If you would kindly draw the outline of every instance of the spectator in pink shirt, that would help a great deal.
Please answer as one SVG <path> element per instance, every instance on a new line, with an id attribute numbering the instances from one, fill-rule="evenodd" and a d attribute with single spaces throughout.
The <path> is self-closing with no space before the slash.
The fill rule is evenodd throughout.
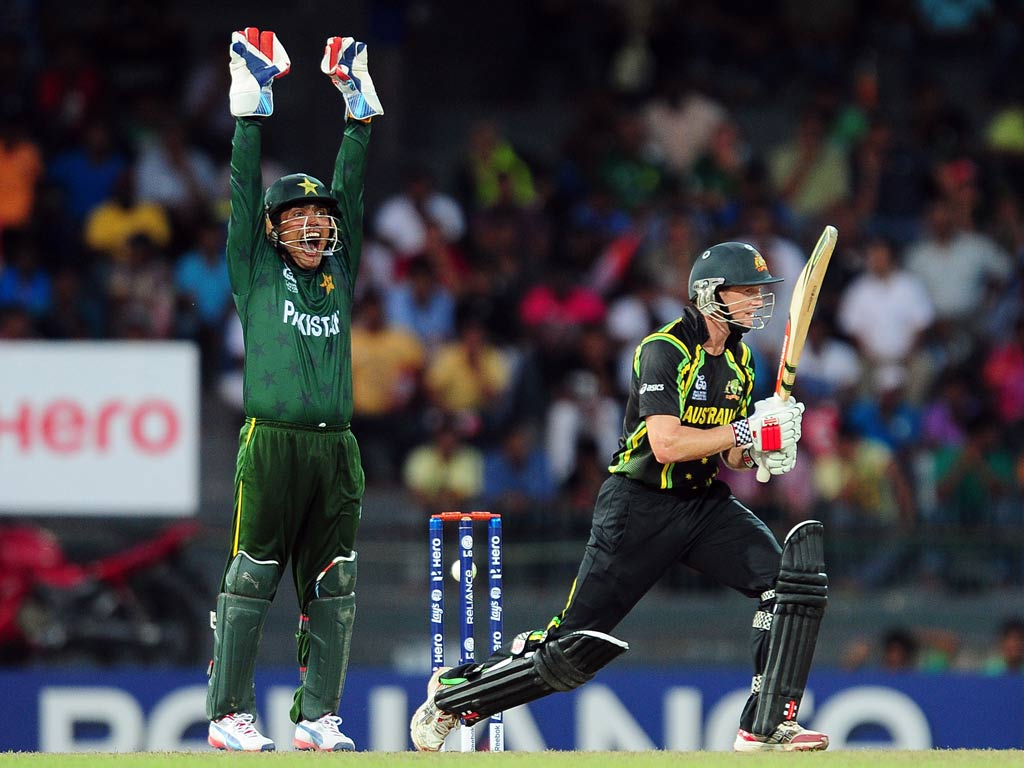
<path id="1" fill-rule="evenodd" d="M 984 380 L 992 396 L 992 400 L 1002 422 L 1010 424 L 1024 420 L 1024 317 L 1016 322 L 1014 336 L 994 348 L 985 361 L 984 366 Z"/>

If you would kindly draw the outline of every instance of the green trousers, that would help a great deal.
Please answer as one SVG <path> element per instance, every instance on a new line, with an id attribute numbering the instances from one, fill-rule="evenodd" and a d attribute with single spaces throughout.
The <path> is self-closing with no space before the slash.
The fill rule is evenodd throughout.
<path id="1" fill-rule="evenodd" d="M 283 565 L 290 562 L 297 595 L 303 613 L 312 597 L 317 575 L 337 556 L 348 556 L 354 548 L 365 484 L 357 440 L 347 427 L 306 427 L 249 418 L 241 431 L 234 487 L 234 516 L 229 563 L 240 550 L 256 560 L 274 560 Z"/>

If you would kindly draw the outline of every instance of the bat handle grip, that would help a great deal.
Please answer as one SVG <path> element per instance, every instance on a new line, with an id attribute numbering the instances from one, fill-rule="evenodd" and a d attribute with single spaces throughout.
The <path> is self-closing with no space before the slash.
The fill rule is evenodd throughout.
<path id="1" fill-rule="evenodd" d="M 767 467 L 763 466 L 758 466 L 756 473 L 756 478 L 759 482 L 763 483 L 767 483 L 771 476 L 769 471 Z"/>

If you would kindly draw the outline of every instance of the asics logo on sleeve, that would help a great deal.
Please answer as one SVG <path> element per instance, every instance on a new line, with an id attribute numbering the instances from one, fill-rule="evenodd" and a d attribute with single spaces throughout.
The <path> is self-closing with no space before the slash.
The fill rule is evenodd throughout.
<path id="1" fill-rule="evenodd" d="M 644 394 L 646 392 L 651 392 L 664 391 L 665 385 L 660 383 L 656 384 L 651 384 L 645 383 L 640 387 L 639 392 L 640 394 Z"/>
<path id="2" fill-rule="evenodd" d="M 337 310 L 329 316 L 317 316 L 297 311 L 294 302 L 285 299 L 282 322 L 296 328 L 304 336 L 327 337 L 340 334 L 340 317 Z"/>

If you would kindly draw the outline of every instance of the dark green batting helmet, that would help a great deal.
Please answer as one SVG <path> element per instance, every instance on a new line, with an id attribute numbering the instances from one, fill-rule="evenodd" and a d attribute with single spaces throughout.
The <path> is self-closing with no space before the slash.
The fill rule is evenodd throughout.
<path id="1" fill-rule="evenodd" d="M 266 216 L 272 217 L 284 208 L 295 205 L 304 205 L 317 202 L 325 204 L 333 210 L 337 210 L 338 202 L 327 187 L 317 178 L 307 174 L 297 173 L 285 176 L 277 180 L 266 190 L 264 200 Z"/>
<path id="2" fill-rule="evenodd" d="M 715 245 L 701 253 L 694 262 L 689 279 L 689 294 L 691 301 L 697 302 L 704 297 L 713 298 L 715 291 L 722 286 L 744 286 L 766 284 L 781 282 L 783 278 L 777 278 L 772 276 L 762 255 L 751 245 L 738 242 L 728 242 Z"/>

